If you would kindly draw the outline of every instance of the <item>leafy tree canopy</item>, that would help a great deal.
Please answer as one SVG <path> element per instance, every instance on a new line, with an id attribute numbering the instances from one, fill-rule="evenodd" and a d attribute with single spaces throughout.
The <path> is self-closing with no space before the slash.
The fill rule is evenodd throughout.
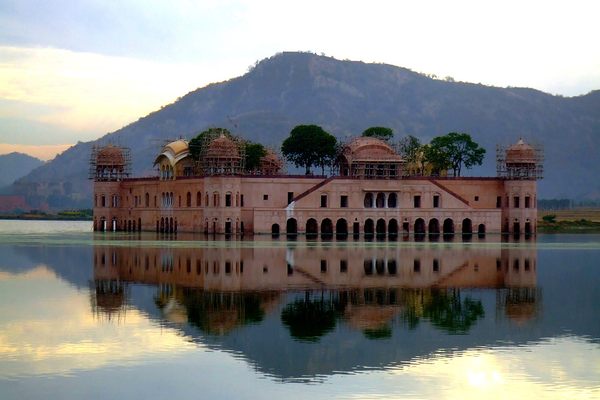
<path id="1" fill-rule="evenodd" d="M 363 137 L 374 137 L 382 140 L 386 140 L 386 141 L 392 138 L 394 134 L 392 129 L 391 128 L 375 126 L 376 127 L 371 127 L 366 129 L 362 134 Z"/>
<path id="2" fill-rule="evenodd" d="M 435 137 L 431 142 L 429 147 L 425 152 L 425 156 L 429 162 L 435 165 L 434 170 L 439 171 L 446 169 L 452 169 L 455 176 L 460 176 L 463 164 L 468 169 L 475 165 L 481 165 L 485 154 L 486 150 L 473 141 L 470 135 L 466 133 L 451 132 L 443 136 Z"/>
<path id="3" fill-rule="evenodd" d="M 297 167 L 304 167 L 307 175 L 311 173 L 310 168 L 315 165 L 321 166 L 323 174 L 326 165 L 330 165 L 335 160 L 337 139 L 317 125 L 297 125 L 291 132 L 289 137 L 285 139 L 282 145 L 282 154 Z"/>
<path id="4" fill-rule="evenodd" d="M 420 140 L 416 137 L 412 135 L 407 136 L 402 138 L 399 142 L 399 146 L 400 154 L 404 159 L 405 161 L 414 163 L 418 161 L 418 157 L 422 146 Z"/>
<path id="5" fill-rule="evenodd" d="M 265 148 L 262 144 L 248 141 L 244 143 L 245 149 L 245 168 L 248 172 L 257 170 L 260 166 L 260 162 L 261 158 L 265 156 L 267 152 Z"/>

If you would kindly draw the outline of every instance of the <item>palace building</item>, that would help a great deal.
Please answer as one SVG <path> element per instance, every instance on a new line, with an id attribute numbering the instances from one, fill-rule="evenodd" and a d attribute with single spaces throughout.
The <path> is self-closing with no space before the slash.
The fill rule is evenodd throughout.
<path id="1" fill-rule="evenodd" d="M 284 164 L 275 152 L 269 150 L 252 173 L 245 172 L 243 141 L 220 134 L 207 139 L 198 158 L 193 159 L 188 141 L 182 139 L 166 144 L 153 163 L 158 171 L 155 177 L 131 178 L 129 149 L 111 145 L 93 148 L 90 165 L 90 178 L 94 180 L 94 231 L 111 231 L 191 232 L 236 235 L 247 234 L 366 235 L 382 235 L 427 234 L 434 235 L 502 233 L 519 234 L 535 234 L 537 226 L 537 211 L 536 180 L 542 177 L 541 151 L 521 140 L 512 146 L 497 148 L 497 177 L 453 177 L 412 175 L 401 156 L 385 141 L 369 137 L 358 137 L 343 146 L 338 162 L 339 174 L 330 177 L 283 174 L 282 168 Z"/>

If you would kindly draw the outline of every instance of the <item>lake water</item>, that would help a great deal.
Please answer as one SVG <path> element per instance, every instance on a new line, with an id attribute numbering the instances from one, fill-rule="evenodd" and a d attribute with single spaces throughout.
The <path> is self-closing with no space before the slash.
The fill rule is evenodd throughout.
<path id="1" fill-rule="evenodd" d="M 502 240 L 497 236 L 443 239 L 368 241 L 350 239 L 330 241 L 260 237 L 230 240 L 188 236 L 167 237 L 154 234 L 93 234 L 89 222 L 0 221 L 0 399 L 223 398 L 309 398 L 313 399 L 352 398 L 600 398 L 600 235 L 540 235 L 534 240 Z"/>

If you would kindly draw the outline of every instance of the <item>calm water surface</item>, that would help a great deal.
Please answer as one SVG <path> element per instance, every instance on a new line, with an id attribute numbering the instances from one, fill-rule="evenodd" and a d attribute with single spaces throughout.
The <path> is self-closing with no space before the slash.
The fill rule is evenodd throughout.
<path id="1" fill-rule="evenodd" d="M 344 240 L 312 241 L 262 237 L 240 241 L 180 235 L 175 237 L 146 234 L 93 234 L 88 222 L 0 221 L 0 399 L 212 398 L 556 398 L 600 398 L 600 235 L 541 235 L 536 240 L 500 241 L 500 237 L 439 239 L 383 241 Z"/>

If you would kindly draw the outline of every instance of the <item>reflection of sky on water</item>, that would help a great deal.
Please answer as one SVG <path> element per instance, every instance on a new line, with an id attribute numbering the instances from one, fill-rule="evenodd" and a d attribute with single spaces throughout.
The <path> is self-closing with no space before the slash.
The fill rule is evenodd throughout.
<path id="1" fill-rule="evenodd" d="M 475 321 L 466 334 L 452 335 L 424 320 L 411 330 L 399 316 L 402 307 L 380 307 L 372 304 L 352 303 L 352 309 L 341 314 L 335 325 L 315 342 L 294 340 L 282 320 L 282 312 L 292 301 L 304 298 L 306 292 L 289 289 L 279 295 L 262 296 L 263 319 L 212 332 L 187 322 L 189 309 L 180 300 L 193 301 L 200 291 L 189 287 L 183 297 L 168 296 L 162 304 L 159 295 L 179 290 L 174 286 L 124 280 L 124 304 L 115 313 L 98 310 L 94 283 L 94 247 L 76 246 L 0 245 L 0 390 L 6 398 L 84 398 L 142 398 L 198 396 L 209 398 L 260 398 L 278 396 L 289 398 L 394 398 L 399 397 L 488 398 L 591 398 L 600 396 L 600 325 L 594 309 L 599 300 L 595 290 L 600 272 L 596 269 L 599 247 L 577 252 L 551 248 L 538 250 L 536 286 L 540 296 L 536 317 L 522 322 L 507 318 L 505 309 L 496 303 L 507 288 L 461 288 L 461 299 L 468 297 L 481 301 L 486 316 Z M 376 340 L 365 335 L 364 329 L 383 322 L 391 326 L 391 335 Z M 313 299 L 323 291 L 310 287 Z M 251 263 L 246 263 L 246 272 L 252 271 Z M 339 293 L 325 289 L 324 294 Z"/>
<path id="2" fill-rule="evenodd" d="M 128 309 L 119 320 L 99 319 L 90 312 L 90 297 L 86 290 L 77 290 L 60 279 L 45 266 L 40 266 L 23 274 L 15 275 L 4 273 L 0 276 L 0 360 L 0 369 L 2 377 L 19 377 L 31 375 L 67 375 L 81 369 L 94 369 L 116 364 L 121 365 L 149 359 L 159 354 L 161 358 L 172 357 L 195 346 L 185 340 L 176 332 L 170 329 L 163 329 L 136 309 Z"/>

